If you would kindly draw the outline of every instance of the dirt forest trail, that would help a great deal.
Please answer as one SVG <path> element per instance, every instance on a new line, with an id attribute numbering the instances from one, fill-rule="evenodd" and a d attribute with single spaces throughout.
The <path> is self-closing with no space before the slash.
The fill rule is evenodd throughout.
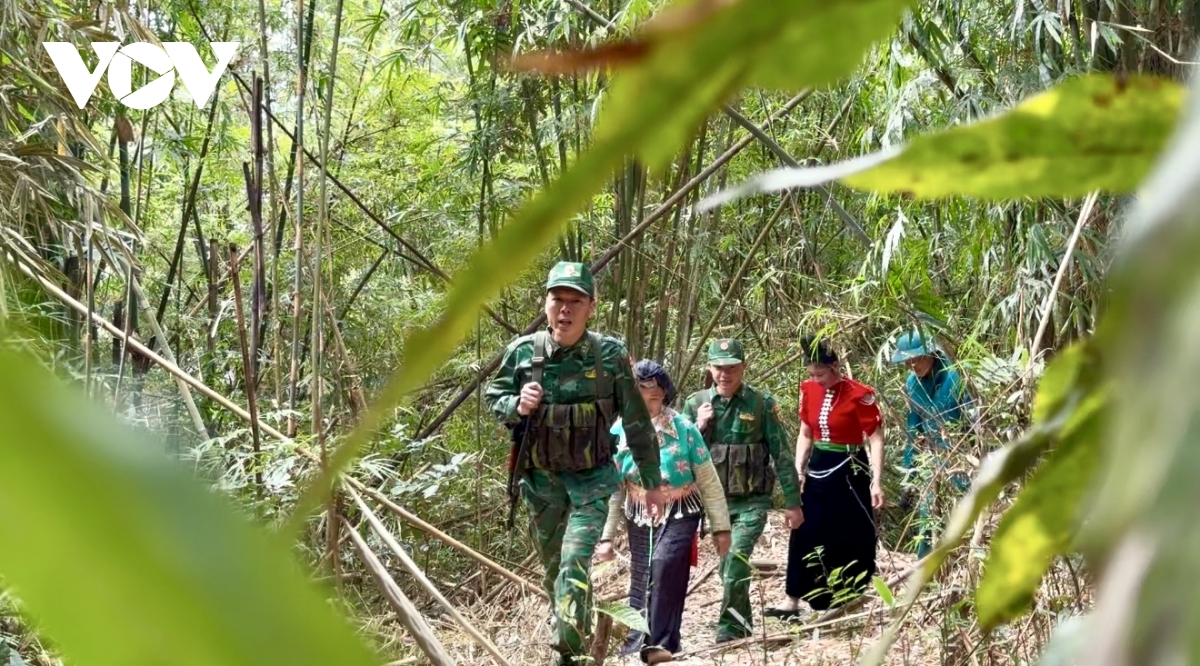
<path id="1" fill-rule="evenodd" d="M 796 632 L 792 640 L 759 640 L 765 635 L 774 637 L 789 630 L 780 620 L 761 617 L 762 610 L 783 600 L 788 538 L 782 511 L 773 511 L 752 558 L 757 564 L 751 590 L 756 613 L 754 638 L 737 647 L 719 649 L 714 642 L 722 592 L 715 566 L 717 558 L 710 539 L 701 540 L 699 562 L 692 568 L 683 622 L 681 651 L 671 663 L 692 666 L 758 666 L 768 664 L 796 666 L 851 664 L 879 637 L 889 617 L 874 587 L 868 589 L 868 602 L 819 628 Z M 532 595 L 512 591 L 489 603 L 479 603 L 464 610 L 491 636 L 506 658 L 515 666 L 549 664 L 551 653 L 546 602 Z M 613 540 L 618 555 L 615 561 L 593 565 L 592 578 L 597 599 L 628 601 L 629 561 L 624 530 Z M 914 665 L 940 663 L 937 633 L 907 627 L 884 663 Z M 491 664 L 491 659 L 444 615 L 435 619 L 434 629 L 460 664 Z M 885 580 L 910 569 L 917 559 L 913 554 L 878 550 L 878 574 Z M 636 656 L 621 658 L 616 654 L 627 628 L 614 621 L 606 666 L 634 666 L 641 663 Z M 821 614 L 810 611 L 797 627 L 814 622 Z M 919 625 L 923 611 L 913 613 Z M 900 585 L 892 591 L 899 596 Z"/>

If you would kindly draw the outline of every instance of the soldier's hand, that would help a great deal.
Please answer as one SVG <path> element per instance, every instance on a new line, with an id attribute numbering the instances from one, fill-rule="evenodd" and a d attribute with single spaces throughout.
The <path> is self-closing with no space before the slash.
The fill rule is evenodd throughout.
<path id="1" fill-rule="evenodd" d="M 706 402 L 698 408 L 696 425 L 699 430 L 704 430 L 708 423 L 712 418 L 714 413 L 712 403 Z"/>
<path id="2" fill-rule="evenodd" d="M 539 383 L 531 382 L 524 385 L 521 390 L 517 407 L 518 414 L 522 416 L 527 416 L 533 412 L 540 404 L 543 393 L 542 388 Z"/>
<path id="3" fill-rule="evenodd" d="M 723 557 L 729 552 L 731 545 L 731 533 L 727 531 L 717 532 L 713 534 L 713 542 L 719 557 Z"/>
<path id="4" fill-rule="evenodd" d="M 616 556 L 611 542 L 605 541 L 597 545 L 594 555 L 596 562 L 604 562 L 613 560 Z"/>
<path id="5" fill-rule="evenodd" d="M 785 519 L 789 528 L 790 529 L 794 530 L 800 527 L 803 523 L 805 519 L 802 507 L 796 507 L 785 510 Z"/>

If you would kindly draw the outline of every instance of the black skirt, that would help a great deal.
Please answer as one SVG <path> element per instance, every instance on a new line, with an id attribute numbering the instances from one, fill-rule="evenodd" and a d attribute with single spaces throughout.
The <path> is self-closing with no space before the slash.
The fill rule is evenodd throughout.
<path id="1" fill-rule="evenodd" d="M 804 600 L 815 610 L 822 611 L 839 606 L 857 597 L 869 585 L 876 571 L 875 559 L 877 538 L 875 519 L 870 498 L 871 476 L 866 449 L 860 447 L 852 453 L 834 452 L 816 449 L 812 453 L 802 498 L 805 519 L 801 527 L 791 532 L 786 583 L 787 596 Z"/>

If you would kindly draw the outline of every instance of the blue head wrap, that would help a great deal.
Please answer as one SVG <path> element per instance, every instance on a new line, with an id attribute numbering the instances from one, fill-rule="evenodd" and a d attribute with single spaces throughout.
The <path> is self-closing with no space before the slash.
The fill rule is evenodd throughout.
<path id="1" fill-rule="evenodd" d="M 658 363 L 648 359 L 644 359 L 637 362 L 634 367 L 635 380 L 639 382 L 655 381 L 664 392 L 664 404 L 670 406 L 676 396 L 676 390 L 665 368 Z"/>

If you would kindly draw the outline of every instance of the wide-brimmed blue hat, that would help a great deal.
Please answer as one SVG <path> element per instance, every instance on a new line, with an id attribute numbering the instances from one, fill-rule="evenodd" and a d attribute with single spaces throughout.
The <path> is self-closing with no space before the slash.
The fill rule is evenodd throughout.
<path id="1" fill-rule="evenodd" d="M 937 344 L 932 340 L 925 340 L 917 330 L 902 335 L 897 339 L 896 350 L 891 359 L 893 363 L 902 363 L 908 360 L 922 356 L 931 355 L 941 351 Z"/>
<path id="2" fill-rule="evenodd" d="M 666 369 L 654 360 L 644 359 L 637 362 L 634 367 L 635 380 L 639 382 L 655 381 L 664 392 L 664 404 L 671 405 L 676 395 L 676 390 Z"/>

